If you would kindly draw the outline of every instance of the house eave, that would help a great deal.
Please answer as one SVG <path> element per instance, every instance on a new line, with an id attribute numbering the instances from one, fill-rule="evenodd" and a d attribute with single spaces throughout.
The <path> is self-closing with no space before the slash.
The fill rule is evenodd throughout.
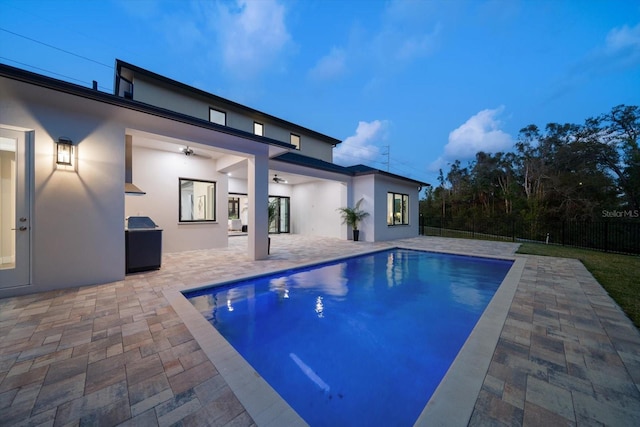
<path id="1" fill-rule="evenodd" d="M 335 147 L 343 141 L 326 135 L 321 133 L 299 125 L 246 106 L 188 85 L 118 59 L 116 59 L 116 83 L 123 68 L 130 70 L 134 73 L 138 73 L 163 83 L 167 85 L 175 87 L 179 90 L 189 92 L 208 99 L 223 106 L 234 110 L 243 112 L 259 120 L 262 119 L 279 125 L 285 128 L 310 136 Z"/>
<path id="2" fill-rule="evenodd" d="M 155 106 L 128 99 L 82 86 L 17 68 L 4 64 L 0 64 L 0 77 L 21 82 L 88 99 L 171 120 L 254 141 L 288 150 L 297 148 L 288 143 L 256 135 L 252 133 L 235 129 Z"/>

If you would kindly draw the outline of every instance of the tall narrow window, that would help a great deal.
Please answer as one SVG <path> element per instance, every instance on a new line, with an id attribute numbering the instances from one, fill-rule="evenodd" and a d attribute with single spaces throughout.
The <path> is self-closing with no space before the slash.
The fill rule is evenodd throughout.
<path id="1" fill-rule="evenodd" d="M 214 109 L 215 108 L 210 108 L 210 112 L 209 117 L 210 122 L 216 123 L 221 125 L 226 126 L 226 113 L 222 111 Z"/>
<path id="2" fill-rule="evenodd" d="M 263 133 L 263 124 L 262 124 L 258 122 L 254 122 L 254 133 L 255 135 L 264 136 Z"/>
<path id="3" fill-rule="evenodd" d="M 275 217 L 269 225 L 269 233 L 290 233 L 290 197 L 273 196 L 269 196 L 269 203 L 275 204 Z"/>
<path id="4" fill-rule="evenodd" d="M 388 210 L 387 221 L 388 225 L 409 225 L 409 195 L 389 192 L 387 199 Z"/>
<path id="5" fill-rule="evenodd" d="M 291 135 L 290 133 L 290 144 L 294 145 L 296 148 L 296 149 L 300 150 L 300 136 L 292 133 Z"/>

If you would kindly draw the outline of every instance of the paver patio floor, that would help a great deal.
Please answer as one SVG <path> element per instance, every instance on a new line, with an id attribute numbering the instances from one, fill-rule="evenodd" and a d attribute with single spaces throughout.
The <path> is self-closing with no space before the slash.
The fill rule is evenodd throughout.
<path id="1" fill-rule="evenodd" d="M 254 425 L 254 414 L 250 414 L 166 297 L 166 293 L 244 276 L 289 268 L 302 264 L 393 246 L 401 246 L 469 254 L 513 257 L 518 244 L 424 237 L 381 243 L 355 242 L 296 235 L 272 235 L 272 255 L 265 261 L 251 261 L 246 258 L 246 237 L 231 237 L 229 248 L 165 255 L 160 271 L 130 275 L 123 281 L 0 300 L 0 425 L 195 425 Z M 518 255 L 526 261 L 507 314 L 468 422 L 469 425 L 640 425 L 640 333 L 580 262 L 575 260 Z"/>

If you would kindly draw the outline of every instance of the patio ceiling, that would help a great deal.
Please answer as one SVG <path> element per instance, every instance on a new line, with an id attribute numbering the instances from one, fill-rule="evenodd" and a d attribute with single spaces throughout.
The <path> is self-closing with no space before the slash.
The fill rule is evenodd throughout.
<path id="1" fill-rule="evenodd" d="M 214 160 L 228 164 L 222 166 L 218 171 L 236 179 L 246 180 L 248 175 L 247 164 L 247 154 L 235 152 L 229 150 L 216 148 L 202 144 L 193 142 L 150 133 L 133 129 L 128 129 L 127 133 L 133 136 L 133 146 L 174 153 L 178 156 L 184 156 L 182 149 L 189 147 L 193 152 L 197 156 Z M 286 180 L 286 185 L 296 185 L 316 181 L 322 179 L 316 176 L 299 174 L 284 170 L 284 168 L 269 168 L 269 176 L 270 184 L 276 173 L 279 178 Z"/>

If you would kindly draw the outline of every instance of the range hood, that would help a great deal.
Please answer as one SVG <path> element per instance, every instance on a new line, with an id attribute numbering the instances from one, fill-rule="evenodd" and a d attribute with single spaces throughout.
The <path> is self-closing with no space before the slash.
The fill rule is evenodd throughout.
<path id="1" fill-rule="evenodd" d="M 125 194 L 134 195 L 144 195 L 147 194 L 132 183 L 132 135 L 125 135 Z"/>

